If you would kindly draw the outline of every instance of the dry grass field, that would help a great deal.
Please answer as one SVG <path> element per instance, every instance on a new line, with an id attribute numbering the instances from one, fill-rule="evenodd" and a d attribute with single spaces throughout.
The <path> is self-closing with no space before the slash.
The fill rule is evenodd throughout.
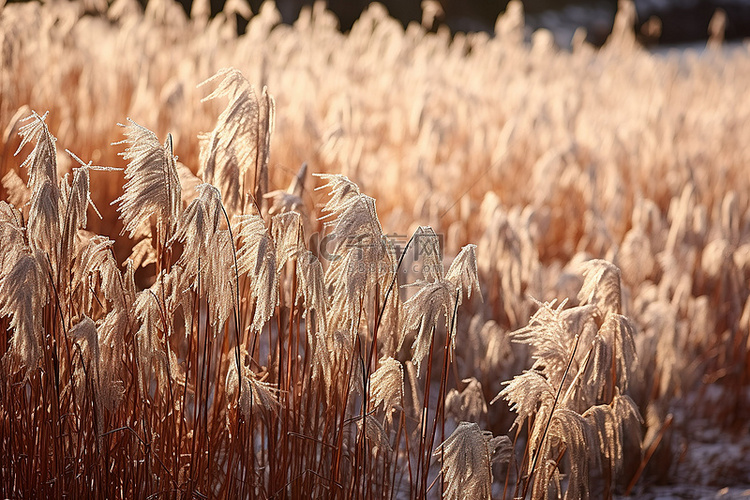
<path id="1" fill-rule="evenodd" d="M 197 2 L 189 19 L 173 0 L 152 0 L 144 13 L 135 0 L 5 4 L 0 2 L 0 498 L 611 498 L 618 495 L 653 496 L 665 485 L 680 485 L 680 496 L 695 497 L 726 487 L 725 498 L 750 483 L 750 51 L 747 46 L 722 47 L 717 34 L 706 47 L 655 54 L 638 46 L 631 28 L 632 4 L 622 0 L 613 32 L 601 50 L 588 45 L 579 32 L 570 49 L 559 49 L 544 30 L 525 36 L 522 6 L 513 1 L 490 33 L 457 34 L 399 23 L 374 3 L 346 34 L 321 3 L 303 10 L 294 26 L 283 25 L 272 3 L 252 15 L 241 0 L 231 0 L 221 14 L 209 20 L 205 2 Z M 246 33 L 236 36 L 236 16 L 250 18 Z"/>

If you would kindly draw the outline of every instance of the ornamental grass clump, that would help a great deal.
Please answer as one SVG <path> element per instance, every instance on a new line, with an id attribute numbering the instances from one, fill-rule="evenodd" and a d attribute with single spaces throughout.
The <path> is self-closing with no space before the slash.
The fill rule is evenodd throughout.
<path id="1" fill-rule="evenodd" d="M 179 168 L 171 135 L 162 143 L 153 132 L 131 120 L 124 130 L 125 162 L 123 194 L 114 201 L 132 250 L 128 258 L 119 260 L 113 240 L 87 231 L 87 211 L 91 204 L 89 171 L 116 171 L 77 160 L 72 183 L 57 176 L 55 141 L 43 117 L 33 112 L 21 130 L 23 141 L 35 144 L 29 157 L 31 202 L 19 209 L 2 200 L 2 231 L 8 243 L 0 278 L 0 310 L 7 321 L 3 365 L 3 409 L 13 412 L 2 444 L 14 460 L 2 466 L 3 485 L 31 495 L 87 495 L 145 497 L 166 489 L 181 495 L 245 497 L 298 496 L 304 492 L 333 498 L 366 497 L 388 498 L 405 489 L 424 497 L 436 470 L 432 463 L 435 434 L 445 435 L 447 376 L 455 346 L 457 310 L 464 297 L 479 292 L 475 247 L 468 245 L 445 272 L 435 231 L 421 226 L 400 254 L 384 234 L 373 201 L 345 176 L 326 176 L 332 196 L 323 208 L 330 232 L 326 248 L 308 247 L 306 212 L 271 210 L 258 202 L 266 193 L 261 181 L 245 193 L 244 172 L 227 167 L 219 188 L 211 183 L 215 171 L 240 160 L 226 152 L 246 139 L 219 126 L 213 133 L 216 151 L 202 157 L 203 183 L 195 183 Z M 398 274 L 406 251 L 420 239 L 423 280 L 417 282 L 418 291 L 404 303 Z M 431 364 L 437 331 L 445 337 L 437 408 L 430 406 L 432 376 L 418 376 L 419 365 Z M 273 123 L 256 113 L 233 117 L 265 137 Z M 238 72 L 219 72 L 242 84 L 245 94 L 254 92 Z M 407 405 L 404 373 L 411 370 L 411 405 Z M 265 166 L 268 142 L 259 141 L 258 161 Z M 237 203 L 228 211 L 222 200 L 228 192 Z M 192 183 L 190 197 L 183 197 L 182 180 Z M 451 475 L 440 488 L 451 492 Z M 37 427 L 37 440 L 27 432 Z"/>
<path id="2" fill-rule="evenodd" d="M 633 4 L 623 0 L 615 31 L 601 50 L 589 45 L 579 31 L 568 48 L 554 46 L 550 33 L 527 34 L 521 3 L 511 2 L 491 33 L 451 33 L 442 26 L 401 25 L 376 3 L 344 34 L 322 2 L 303 9 L 292 26 L 269 1 L 255 13 L 236 1 L 213 18 L 202 0 L 190 19 L 174 1 L 75 2 L 13 2 L 0 8 L 0 325 L 0 497 L 97 497 L 436 498 L 469 492 L 481 497 L 601 497 L 625 491 L 645 495 L 654 481 L 743 483 L 750 468 L 743 451 L 750 405 L 750 287 L 749 163 L 748 51 L 738 45 L 657 53 L 639 46 L 632 30 Z M 702 457 L 704 440 L 738 452 Z M 238 36 L 238 15 L 250 20 Z"/>

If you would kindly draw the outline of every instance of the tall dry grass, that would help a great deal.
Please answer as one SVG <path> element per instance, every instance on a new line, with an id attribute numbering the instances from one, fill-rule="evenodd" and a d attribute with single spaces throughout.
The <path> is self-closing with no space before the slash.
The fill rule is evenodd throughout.
<path id="1" fill-rule="evenodd" d="M 492 35 L 432 33 L 415 24 L 404 29 L 374 4 L 346 35 L 320 4 L 304 11 L 294 26 L 283 26 L 270 3 L 251 18 L 245 35 L 235 36 L 236 4 L 214 19 L 186 18 L 172 1 L 152 1 L 144 14 L 134 2 L 119 0 L 108 7 L 93 3 L 12 4 L 0 13 L 0 123 L 7 126 L 0 140 L 1 328 L 2 496 L 73 496 L 388 497 L 460 496 L 601 497 L 674 476 L 680 438 L 689 441 L 692 420 L 730 432 L 743 429 L 748 411 L 748 253 L 747 105 L 748 55 L 746 47 L 655 55 L 637 47 L 623 8 L 610 41 L 597 51 L 576 38 L 571 51 L 559 50 L 542 31 L 525 43 L 521 6 L 513 2 Z M 687 394 L 697 407 L 684 409 Z"/>

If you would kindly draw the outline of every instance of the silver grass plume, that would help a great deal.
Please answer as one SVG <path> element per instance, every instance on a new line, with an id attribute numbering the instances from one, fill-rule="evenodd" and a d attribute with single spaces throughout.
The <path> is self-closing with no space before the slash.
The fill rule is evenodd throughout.
<path id="1" fill-rule="evenodd" d="M 60 267 L 62 272 L 68 272 L 73 254 L 75 239 L 77 231 L 86 227 L 87 221 L 87 210 L 90 200 L 88 168 L 84 165 L 74 171 L 72 186 L 67 190 L 63 204 L 64 214 L 62 218 L 61 251 Z M 67 174 L 64 183 L 67 188 Z M 63 275 L 62 280 L 67 281 L 67 277 Z M 96 211 L 100 218 L 100 213 Z"/>
<path id="2" fill-rule="evenodd" d="M 135 268 L 130 260 L 124 263 L 125 270 L 123 272 L 123 296 L 127 301 L 128 304 L 133 304 L 135 301 L 137 293 L 135 282 Z"/>
<path id="3" fill-rule="evenodd" d="M 594 466 L 599 467 L 598 454 L 592 453 L 590 447 L 596 440 L 596 435 L 592 427 L 586 419 L 575 411 L 562 408 L 556 408 L 552 416 L 547 434 L 543 442 L 539 443 L 544 425 L 534 424 L 534 432 L 530 438 L 533 442 L 532 447 L 541 457 L 544 461 L 535 472 L 532 498 L 548 498 L 549 484 L 554 480 L 553 475 L 556 471 L 547 465 L 549 456 L 553 450 L 565 446 L 570 464 L 570 471 L 565 499 L 581 499 L 590 497 L 589 485 L 590 481 L 590 457 L 594 456 Z M 542 424 L 546 424 L 546 419 Z"/>
<path id="4" fill-rule="evenodd" d="M 73 379 L 77 402 L 80 406 L 87 383 L 87 379 L 91 380 L 90 386 L 92 390 L 91 398 L 95 408 L 95 417 L 98 437 L 101 445 L 101 437 L 103 433 L 104 403 L 102 396 L 103 383 L 101 373 L 101 356 L 99 339 L 96 325 L 89 317 L 84 315 L 82 319 L 72 327 L 68 334 L 75 341 L 79 348 L 82 364 L 75 364 Z"/>
<path id="5" fill-rule="evenodd" d="M 260 331 L 268 320 L 272 316 L 278 302 L 278 282 L 276 258 L 276 252 L 273 240 L 269 235 L 263 219 L 258 215 L 242 215 L 240 219 L 237 237 L 238 243 L 237 259 L 238 273 L 242 275 L 248 275 L 251 279 L 253 284 L 251 292 L 255 310 L 252 325 L 255 331 Z"/>
<path id="6" fill-rule="evenodd" d="M 608 385 L 611 371 L 612 348 L 602 336 L 597 334 L 591 342 L 590 348 L 580 365 L 576 374 L 565 391 L 559 403 L 561 406 L 581 412 L 590 407 L 603 401 L 605 389 Z"/>
<path id="7" fill-rule="evenodd" d="M 94 211 L 101 220 L 102 217 L 90 197 L 90 170 L 105 171 L 114 171 L 119 169 L 95 166 L 90 161 L 87 165 L 78 157 L 70 151 L 66 150 L 70 156 L 81 165 L 73 170 L 73 179 L 72 184 L 65 194 L 63 202 L 64 214 L 62 222 L 61 269 L 66 271 L 70 268 L 77 231 L 86 227 L 87 223 L 87 209 L 90 205 Z"/>
<path id="8" fill-rule="evenodd" d="M 59 254 L 59 245 L 61 235 L 59 209 L 60 193 L 57 184 L 45 179 L 33 192 L 27 227 L 27 231 L 30 247 L 43 251 L 48 257 L 56 272 Z"/>
<path id="9" fill-rule="evenodd" d="M 128 314 L 129 308 L 113 307 L 103 319 L 97 322 L 97 329 L 99 336 L 99 343 L 101 354 L 101 369 L 100 376 L 102 380 L 100 395 L 104 407 L 113 412 L 124 396 L 124 382 L 118 378 L 118 372 L 124 352 L 124 334 L 132 328 L 130 315 Z"/>
<path id="10" fill-rule="evenodd" d="M 348 202 L 342 210 L 338 211 L 335 221 L 326 224 L 332 227 L 332 233 L 335 237 L 333 249 L 337 252 L 342 250 L 353 251 L 360 255 L 362 259 L 370 258 L 379 261 L 385 249 L 381 239 L 383 235 L 376 209 L 374 199 L 365 195 L 360 195 Z"/>
<path id="11" fill-rule="evenodd" d="M 415 232 L 414 236 L 415 252 L 418 259 L 422 260 L 421 271 L 424 281 L 431 282 L 435 282 L 444 278 L 444 271 L 442 251 L 439 237 L 431 227 L 427 226 L 419 226 Z"/>
<path id="12" fill-rule="evenodd" d="M 233 68 L 225 68 L 198 86 L 202 86 L 223 78 L 215 90 L 202 100 L 206 101 L 226 96 L 230 102 L 221 114 L 213 131 L 200 137 L 201 141 L 200 161 L 203 180 L 219 187 L 228 212 L 233 215 L 246 211 L 251 204 L 246 196 L 250 194 L 259 205 L 262 201 L 264 196 L 268 191 L 268 164 L 270 149 L 270 142 L 275 120 L 275 101 L 264 86 L 259 98 L 254 88 L 239 71 Z"/>
<path id="13" fill-rule="evenodd" d="M 295 258 L 303 246 L 302 242 L 304 238 L 300 214 L 296 212 L 286 212 L 272 216 L 271 224 L 273 241 L 276 249 L 276 258 L 277 274 L 281 273 L 283 267 L 289 259 Z"/>
<path id="14" fill-rule="evenodd" d="M 136 331 L 137 321 L 133 313 L 137 294 L 134 276 L 134 268 L 131 261 L 126 261 L 124 272 L 119 273 L 112 248 L 99 266 L 99 271 L 101 282 L 100 286 L 107 301 L 112 303 L 109 311 L 104 318 L 97 321 L 97 326 L 99 333 L 102 356 L 104 376 L 107 381 L 104 397 L 105 406 L 111 410 L 115 408 L 124 393 L 124 383 L 118 379 L 118 372 L 125 349 L 125 333 Z"/>
<path id="15" fill-rule="evenodd" d="M 364 418 L 357 421 L 358 431 L 362 432 L 363 421 L 365 425 L 365 436 L 375 449 L 373 453 L 382 453 L 389 454 L 393 451 L 388 438 L 388 435 L 382 423 L 374 416 L 368 413 Z"/>
<path id="16" fill-rule="evenodd" d="M 306 319 L 312 322 L 313 318 L 309 313 L 314 311 L 314 323 L 318 332 L 323 333 L 326 331 L 327 327 L 326 315 L 328 306 L 325 291 L 325 285 L 322 264 L 315 254 L 308 250 L 304 250 L 297 256 L 297 277 L 299 284 L 297 291 L 297 300 L 304 299 L 304 303 L 306 308 Z"/>
<path id="17" fill-rule="evenodd" d="M 467 498 L 476 499 L 490 499 L 492 487 L 492 467 L 493 457 L 506 461 L 510 456 L 509 450 L 512 446 L 507 436 L 492 437 L 492 433 L 488 431 L 482 431 L 476 423 L 470 422 L 461 422 L 452 434 L 434 450 L 433 456 L 442 457 L 443 463 L 442 468 L 446 485 L 443 498 L 459 500 Z"/>
<path id="18" fill-rule="evenodd" d="M 234 250 L 229 231 L 220 227 L 224 217 L 220 191 L 210 184 L 202 184 L 196 187 L 198 195 L 181 214 L 173 239 L 183 244 L 183 252 L 176 265 L 182 270 L 179 278 L 180 282 L 200 294 L 200 298 L 205 298 L 210 308 L 211 319 L 216 331 L 220 330 L 232 312 L 235 303 L 236 291 L 236 282 L 234 270 Z M 182 306 L 186 320 L 192 314 L 190 294 L 180 293 L 175 298 Z"/>
<path id="19" fill-rule="evenodd" d="M 167 351 L 169 344 L 165 341 L 171 333 L 172 324 L 165 320 L 165 312 L 161 309 L 166 306 L 160 301 L 161 289 L 169 289 L 169 276 L 163 271 L 150 289 L 142 290 L 136 297 L 133 309 L 140 325 L 134 336 L 138 369 L 138 378 L 140 387 L 144 395 L 147 395 L 152 376 L 155 376 L 158 388 L 164 391 L 170 378 L 175 379 L 179 377 L 171 375 L 172 361 Z"/>
<path id="20" fill-rule="evenodd" d="M 476 245 L 470 244 L 463 247 L 453 261 L 446 274 L 445 279 L 451 282 L 457 290 L 458 288 L 470 298 L 473 291 L 481 297 L 481 290 L 479 284 L 477 263 L 476 250 Z M 461 302 L 461 296 L 459 296 L 459 306 Z"/>
<path id="21" fill-rule="evenodd" d="M 363 314 L 366 309 L 368 293 L 372 291 L 369 285 L 373 285 L 376 281 L 368 270 L 368 262 L 361 260 L 355 252 L 347 252 L 343 257 L 339 256 L 330 263 L 325 275 L 325 281 L 331 306 L 328 315 L 329 325 L 336 329 L 346 329 L 353 333 L 357 331 L 363 319 Z"/>
<path id="22" fill-rule="evenodd" d="M 481 382 L 472 377 L 461 381 L 467 385 L 461 392 L 452 388 L 446 396 L 445 403 L 445 409 L 446 415 L 450 415 L 457 421 L 470 421 L 475 422 L 486 415 L 488 410 L 484 396 Z"/>
<path id="23" fill-rule="evenodd" d="M 132 300 L 128 301 L 126 297 L 123 279 L 119 271 L 112 252 L 114 241 L 102 236 L 97 235 L 90 238 L 86 244 L 81 247 L 76 257 L 76 263 L 72 280 L 72 292 L 79 298 L 87 311 L 91 311 L 94 302 L 99 300 L 92 295 L 98 289 L 103 291 L 106 300 L 114 303 L 114 307 L 127 309 L 132 304 Z M 97 277 L 99 281 L 99 287 L 96 282 Z"/>
<path id="24" fill-rule="evenodd" d="M 55 144 L 56 138 L 51 135 L 45 122 L 48 112 L 41 116 L 33 110 L 31 115 L 23 120 L 30 122 L 20 128 L 19 133 L 22 140 L 15 154 L 16 156 L 27 143 L 34 142 L 35 146 L 21 166 L 29 168 L 28 185 L 32 192 L 37 191 L 46 180 L 57 186 L 57 161 Z"/>
<path id="25" fill-rule="evenodd" d="M 323 212 L 327 212 L 333 217 L 337 216 L 361 195 L 359 187 L 345 176 L 340 174 L 312 174 L 328 182 L 315 190 L 321 190 L 326 188 L 330 188 L 329 199 L 323 207 Z"/>
<path id="26" fill-rule="evenodd" d="M 49 131 L 45 121 L 47 113 L 40 117 L 36 112 L 24 120 L 32 120 L 19 130 L 22 140 L 15 154 L 17 155 L 25 145 L 33 141 L 36 145 L 21 166 L 29 168 L 28 184 L 32 194 L 27 231 L 29 242 L 32 248 L 43 250 L 53 267 L 53 273 L 57 271 L 59 253 L 60 233 L 60 191 L 57 173 L 56 140 Z"/>
<path id="27" fill-rule="evenodd" d="M 172 136 L 168 135 L 166 142 L 162 146 L 154 133 L 128 118 L 129 125 L 122 125 L 125 129 L 126 139 L 116 144 L 127 143 L 128 147 L 121 155 L 128 163 L 125 174 L 124 194 L 111 204 L 119 203 L 118 210 L 123 221 L 123 232 L 128 232 L 130 239 L 134 236 L 141 225 L 147 223 L 151 216 L 155 216 L 160 245 L 165 244 L 172 237 L 180 214 L 181 204 L 181 187 L 176 167 L 176 159 L 173 153 Z"/>
<path id="28" fill-rule="evenodd" d="M 215 333 L 220 330 L 229 318 L 235 306 L 238 291 L 235 270 L 234 249 L 230 231 L 222 229 L 216 232 L 212 237 L 210 245 L 215 253 L 207 262 L 205 282 L 209 300 L 210 310 L 215 328 Z"/>
<path id="29" fill-rule="evenodd" d="M 362 331 L 364 327 L 360 329 L 352 331 L 348 329 L 335 329 L 330 337 L 332 366 L 335 374 L 347 373 L 350 382 L 350 394 L 364 395 L 364 363 L 358 360 L 360 353 L 358 349 L 357 338 L 361 338 L 366 334 Z M 334 382 L 333 387 L 337 386 Z"/>
<path id="30" fill-rule="evenodd" d="M 5 276 L 12 268 L 26 250 L 25 237 L 25 229 L 23 226 L 22 215 L 20 211 L 3 200 L 0 200 L 0 239 L 3 243 L 3 250 L 0 254 L 0 277 Z"/>
<path id="31" fill-rule="evenodd" d="M 456 294 L 454 307 L 461 306 L 463 295 L 466 294 L 467 298 L 471 298 L 472 292 L 476 293 L 482 299 L 478 276 L 476 250 L 476 245 L 470 244 L 463 247 L 459 253 L 454 259 L 445 276 L 445 280 L 452 284 Z M 451 333 L 451 354 L 455 351 L 456 343 L 456 329 L 454 324 Z"/>
<path id="32" fill-rule="evenodd" d="M 313 350 L 314 355 L 313 370 L 313 379 L 317 379 L 322 375 L 325 381 L 325 385 L 328 389 L 332 383 L 331 376 L 331 355 L 326 333 L 328 328 L 327 315 L 328 307 L 322 266 L 318 258 L 309 249 L 300 253 L 297 258 L 297 279 L 299 283 L 297 290 L 297 301 L 304 297 L 305 310 L 304 315 L 307 334 L 308 344 Z"/>
<path id="33" fill-rule="evenodd" d="M 536 370 L 524 371 L 521 375 L 516 376 L 511 380 L 502 383 L 506 386 L 489 404 L 494 404 L 498 399 L 502 398 L 508 401 L 511 411 L 515 412 L 517 415 L 511 427 L 519 429 L 529 417 L 535 415 L 544 408 L 551 408 L 555 397 L 555 388 L 550 384 L 549 380 Z"/>
<path id="34" fill-rule="evenodd" d="M 343 176 L 331 176 L 327 185 L 331 190 L 331 198 L 324 208 L 329 213 L 326 217 L 335 215 L 336 219 L 325 224 L 333 228 L 330 234 L 329 242 L 332 246 L 325 249 L 331 260 L 326 275 L 326 282 L 331 299 L 332 309 L 330 319 L 337 327 L 356 331 L 364 316 L 369 313 L 376 314 L 367 308 L 376 302 L 375 293 L 381 294 L 377 302 L 382 302 L 386 292 L 385 287 L 379 287 L 379 283 L 390 283 L 395 271 L 395 263 L 391 254 L 388 250 L 375 207 L 375 200 L 360 193 L 356 185 Z"/>
<path id="35" fill-rule="evenodd" d="M 557 307 L 553 307 L 555 302 L 541 304 L 527 326 L 510 334 L 514 342 L 522 342 L 531 346 L 534 362 L 532 369 L 543 373 L 555 387 L 562 385 L 566 393 L 561 402 L 570 402 L 574 408 L 582 410 L 597 402 L 607 378 L 608 371 L 603 363 L 610 359 L 611 349 L 598 334 L 596 321 L 599 317 L 597 307 L 590 305 L 563 309 L 565 301 Z M 577 345 L 592 345 L 588 351 L 579 348 L 572 355 L 569 348 L 576 343 L 576 337 L 580 338 Z M 569 362 L 570 364 L 569 376 L 561 380 Z M 571 377 L 570 373 L 576 373 L 575 377 Z M 597 367 L 603 370 L 596 371 Z"/>
<path id="36" fill-rule="evenodd" d="M 209 243 L 213 234 L 219 230 L 222 220 L 221 195 L 215 187 L 209 184 L 202 184 L 196 187 L 198 195 L 187 207 L 182 213 L 172 240 L 183 242 L 183 251 L 180 261 L 188 268 L 194 268 L 200 259 L 206 259 L 209 252 Z M 192 271 L 193 275 L 198 273 Z"/>
<path id="37" fill-rule="evenodd" d="M 473 291 L 481 295 L 478 281 L 475 245 L 466 245 L 453 262 L 447 274 L 445 273 L 439 243 L 439 239 L 431 227 L 419 227 L 414 236 L 419 257 L 423 259 L 422 266 L 423 279 L 407 286 L 415 286 L 419 288 L 418 292 L 404 303 L 405 318 L 399 345 L 399 349 L 409 331 L 417 330 L 417 335 L 413 344 L 414 351 L 413 358 L 418 370 L 421 362 L 428 353 L 434 331 L 442 314 L 445 318 L 446 330 L 451 339 L 452 353 L 455 348 L 455 335 L 456 329 L 452 319 L 454 310 L 461 304 L 463 293 L 470 297 Z"/>
<path id="38" fill-rule="evenodd" d="M 24 366 L 26 378 L 37 367 L 42 357 L 42 339 L 44 334 L 42 310 L 49 300 L 44 271 L 47 267 L 45 256 L 37 252 L 33 254 L 23 253 L 8 272 L 0 276 L 0 316 L 11 316 L 9 330 L 13 330 L 13 335 L 10 339 L 10 348 L 3 358 L 3 364 L 11 373 L 15 373 Z"/>
<path id="39" fill-rule="evenodd" d="M 377 408 L 382 404 L 388 423 L 392 423 L 392 412 L 398 407 L 403 406 L 404 388 L 404 376 L 402 364 L 397 360 L 390 357 L 379 360 L 379 366 L 370 376 L 370 400 L 373 408 Z"/>
<path id="40" fill-rule="evenodd" d="M 592 304 L 597 306 L 601 312 L 602 317 L 606 317 L 609 313 L 621 314 L 621 301 L 620 270 L 613 264 L 604 260 L 595 259 L 586 262 L 581 266 L 584 278 L 584 282 L 578 295 L 578 299 L 581 305 Z"/>
<path id="41" fill-rule="evenodd" d="M 620 394 L 618 390 L 611 403 L 591 407 L 583 413 L 582 417 L 590 428 L 590 436 L 588 442 L 588 447 L 598 449 L 597 460 L 602 466 L 607 465 L 615 477 L 618 475 L 624 462 L 623 448 L 626 440 L 634 437 L 639 443 L 641 438 L 641 427 L 642 419 L 635 403 L 629 396 Z"/>
<path id="42" fill-rule="evenodd" d="M 196 303 L 200 300 L 197 296 L 196 284 L 196 276 L 191 276 L 185 270 L 179 261 L 172 265 L 170 272 L 172 279 L 172 292 L 171 299 L 174 309 L 181 308 L 182 312 L 185 339 L 194 331 L 195 321 L 201 317 L 200 315 L 196 316 Z"/>
<path id="43" fill-rule="evenodd" d="M 272 201 L 268 211 L 269 215 L 276 215 L 282 213 L 293 211 L 300 213 L 301 215 L 306 216 L 305 206 L 302 197 L 305 189 L 304 187 L 307 174 L 307 163 L 303 163 L 297 174 L 292 180 L 287 190 L 275 190 L 265 194 L 264 198 Z"/>
<path id="44" fill-rule="evenodd" d="M 540 370 L 549 378 L 551 385 L 558 386 L 569 360 L 571 348 L 577 332 L 571 332 L 565 319 L 563 309 L 568 300 L 564 300 L 555 308 L 555 301 L 547 303 L 539 303 L 539 308 L 529 321 L 528 325 L 510 334 L 513 341 L 530 345 L 532 349 L 532 358 L 534 362 L 532 370 Z"/>
<path id="45" fill-rule="evenodd" d="M 412 359 L 419 373 L 422 360 L 428 355 L 434 331 L 443 316 L 447 334 L 453 336 L 451 321 L 452 313 L 455 303 L 455 290 L 450 282 L 443 280 L 433 282 L 419 282 L 414 285 L 419 287 L 417 293 L 404 303 L 404 310 L 403 332 L 399 348 L 405 337 L 407 332 L 416 330 L 417 334 L 412 345 L 414 351 Z"/>
<path id="46" fill-rule="evenodd" d="M 634 328 L 628 318 L 619 314 L 611 314 L 606 317 L 604 322 L 600 328 L 599 333 L 608 345 L 614 352 L 614 362 L 616 366 L 617 386 L 623 394 L 627 390 L 629 381 L 637 370 L 637 357 L 634 339 Z"/>
<path id="47" fill-rule="evenodd" d="M 278 391 L 274 385 L 260 380 L 257 376 L 243 361 L 241 365 L 241 377 L 239 376 L 236 363 L 230 361 L 225 385 L 226 395 L 229 405 L 238 407 L 245 419 L 249 420 L 251 415 L 258 414 L 263 416 L 276 415 L 280 405 L 278 398 Z M 247 351 L 241 346 L 241 356 L 243 360 L 248 357 Z M 228 419 L 227 426 L 231 425 Z"/>

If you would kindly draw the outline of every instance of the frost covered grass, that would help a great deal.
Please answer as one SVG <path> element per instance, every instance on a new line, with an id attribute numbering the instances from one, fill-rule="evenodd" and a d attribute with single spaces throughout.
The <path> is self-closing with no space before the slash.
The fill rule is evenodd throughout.
<path id="1" fill-rule="evenodd" d="M 0 350 L 3 354 L 0 381 L 0 492 L 3 496 L 204 497 L 462 498 L 607 497 L 675 476 L 670 464 L 692 455 L 682 400 L 689 394 L 694 416 L 720 432 L 742 431 L 748 416 L 750 231 L 748 220 L 748 104 L 745 98 L 750 56 L 745 48 L 655 56 L 636 47 L 624 5 L 610 41 L 598 51 L 575 38 L 571 51 L 559 51 L 544 32 L 524 43 L 522 11 L 516 2 L 498 19 L 495 35 L 432 33 L 415 24 L 404 29 L 374 4 L 346 35 L 320 4 L 304 11 L 294 26 L 283 26 L 270 3 L 250 19 L 246 35 L 235 36 L 235 14 L 249 15 L 238 3 L 210 21 L 197 8 L 190 20 L 169 0 L 153 1 L 144 14 L 133 1 L 7 5 L 0 15 L 0 123 L 7 127 L 0 138 Z"/>

